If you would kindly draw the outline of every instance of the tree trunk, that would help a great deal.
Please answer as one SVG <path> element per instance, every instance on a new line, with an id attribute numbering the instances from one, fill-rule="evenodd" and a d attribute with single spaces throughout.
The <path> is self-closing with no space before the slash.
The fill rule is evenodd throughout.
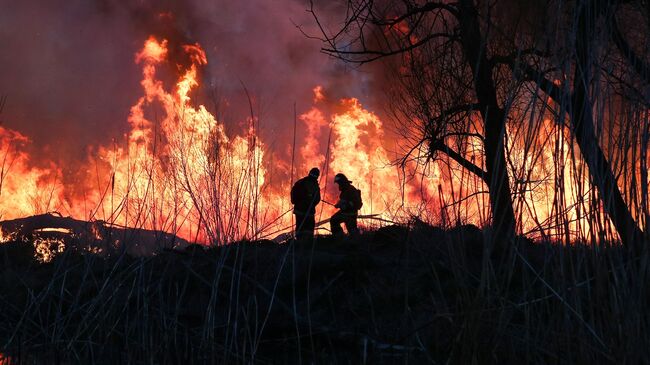
<path id="1" fill-rule="evenodd" d="M 639 249 L 642 243 L 643 235 L 623 198 L 614 175 L 604 153 L 599 145 L 595 130 L 592 112 L 592 104 L 589 98 L 589 87 L 591 72 L 591 41 L 590 36 L 594 31 L 595 5 L 589 0 L 585 0 L 578 4 L 578 19 L 576 45 L 576 62 L 573 81 L 574 89 L 571 99 L 572 109 L 570 124 L 581 152 L 587 164 L 591 178 L 600 194 L 605 212 L 611 219 L 624 245 L 632 249 Z"/>
<path id="2" fill-rule="evenodd" d="M 460 24 L 461 38 L 465 55 L 474 75 L 474 84 L 479 108 L 484 123 L 486 168 L 492 215 L 493 237 L 493 244 L 507 246 L 515 236 L 515 220 L 504 149 L 505 117 L 505 111 L 497 104 L 497 94 L 492 75 L 491 67 L 486 55 L 486 46 L 481 34 L 478 18 L 478 14 L 472 0 L 461 0 L 459 16 Z"/>

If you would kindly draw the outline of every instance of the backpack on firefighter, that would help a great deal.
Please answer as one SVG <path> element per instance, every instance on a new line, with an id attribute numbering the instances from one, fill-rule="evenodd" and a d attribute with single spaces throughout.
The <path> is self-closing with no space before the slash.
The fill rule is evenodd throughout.
<path id="1" fill-rule="evenodd" d="M 354 209 L 358 211 L 359 210 L 363 207 L 363 203 L 360 189 L 354 188 L 353 187 L 354 191 L 353 198 L 351 201 L 354 207 Z"/>
<path id="2" fill-rule="evenodd" d="M 304 184 L 302 180 L 298 180 L 293 186 L 290 193 L 291 201 L 294 205 L 303 200 L 306 194 Z"/>
<path id="3" fill-rule="evenodd" d="M 363 203 L 360 190 L 351 185 L 352 181 L 350 181 L 343 173 L 339 173 L 335 175 L 334 182 L 338 184 L 340 188 L 341 192 L 341 196 L 342 204 L 338 207 L 346 211 L 357 211 L 361 209 L 363 205 Z"/>

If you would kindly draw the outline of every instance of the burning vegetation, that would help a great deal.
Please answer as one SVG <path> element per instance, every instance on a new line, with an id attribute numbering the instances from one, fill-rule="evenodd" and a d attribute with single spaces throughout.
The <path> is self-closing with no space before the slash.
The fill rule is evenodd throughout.
<path id="1" fill-rule="evenodd" d="M 162 231 L 204 244 L 222 244 L 238 240 L 263 238 L 291 231 L 288 196 L 292 176 L 317 165 L 325 170 L 324 180 L 331 179 L 334 171 L 345 171 L 362 191 L 367 202 L 361 213 L 396 222 L 404 222 L 415 215 L 432 223 L 448 225 L 460 222 L 485 226 L 490 224 L 490 198 L 485 190 L 488 184 L 483 142 L 484 128 L 470 110 L 459 109 L 451 118 L 467 117 L 470 122 L 465 131 L 419 129 L 425 115 L 413 115 L 418 123 L 401 125 L 396 129 L 404 135 L 404 141 L 387 136 L 385 124 L 377 115 L 365 109 L 357 99 L 329 100 L 321 85 L 314 88 L 314 105 L 296 118 L 306 132 L 297 150 L 293 148 L 290 161 L 280 160 L 282 153 L 270 150 L 258 134 L 259 120 L 252 113 L 243 123 L 245 133 L 230 135 L 205 105 L 195 105 L 190 94 L 200 86 L 200 70 L 209 60 L 199 44 L 177 45 L 184 52 L 184 62 L 176 65 L 177 80 L 171 83 L 162 81 L 173 61 L 169 59 L 169 41 L 151 36 L 133 60 L 142 67 L 142 95 L 131 108 L 128 120 L 131 129 L 122 143 L 98 147 L 96 159 L 88 158 L 85 169 L 97 182 L 80 186 L 63 184 L 62 168 L 55 165 L 43 168 L 33 168 L 24 147 L 31 140 L 18 132 L 0 127 L 3 165 L 0 210 L 5 220 L 54 211 L 88 221 L 98 220 L 125 226 Z M 582 240 L 593 238 L 616 240 L 616 231 L 601 209 L 585 172 L 588 168 L 578 155 L 569 132 L 551 119 L 550 111 L 513 111 L 516 120 L 531 119 L 529 128 L 515 122 L 505 126 L 509 136 L 504 147 L 513 199 L 511 204 L 518 217 L 516 230 L 532 238 Z M 324 205 L 318 215 L 330 216 L 334 209 Z M 333 198 L 336 194 L 332 183 L 324 194 Z M 399 74 L 408 82 L 407 71 L 402 67 Z M 555 103 L 550 99 L 545 108 L 553 110 Z M 83 194 L 71 193 L 71 189 L 83 189 Z M 590 214 L 599 217 L 597 221 L 589 220 Z"/>
<path id="2" fill-rule="evenodd" d="M 276 154 L 266 148 L 256 131 L 257 119 L 252 114 L 245 122 L 246 126 L 244 135 L 228 136 L 224 127 L 203 105 L 194 106 L 190 94 L 199 84 L 199 68 L 209 62 L 199 44 L 181 46 L 189 62 L 189 67 L 180 68 L 177 82 L 168 88 L 159 77 L 160 68 L 168 62 L 168 41 L 150 37 L 134 58 L 142 68 L 142 95 L 132 107 L 128 120 L 131 127 L 125 143 L 99 148 L 95 187 L 85 189 L 82 200 L 71 198 L 68 190 L 79 187 L 61 184 L 61 171 L 54 166 L 48 169 L 29 168 L 30 156 L 20 150 L 30 140 L 17 132 L 3 129 L 2 143 L 5 163 L 3 194 L 1 209 L 3 218 L 9 219 L 55 211 L 90 221 L 99 220 L 119 225 L 163 231 L 205 244 L 221 244 L 245 238 L 254 239 L 291 231 L 288 198 L 290 168 L 301 172 L 316 164 L 328 171 L 350 171 L 349 175 L 358 182 L 369 203 L 363 213 L 380 215 L 384 219 L 403 219 L 434 207 L 433 201 L 421 201 L 417 191 L 422 188 L 429 190 L 438 185 L 439 176 L 426 177 L 426 183 L 407 181 L 405 173 L 395 166 L 384 144 L 384 126 L 378 116 L 364 109 L 357 99 L 346 99 L 333 103 L 331 117 L 324 111 L 328 106 L 321 87 L 315 87 L 314 107 L 297 118 L 308 129 L 294 168 L 286 161 L 272 161 Z M 332 208 L 324 208 L 323 214 L 331 214 Z"/>
<path id="3" fill-rule="evenodd" d="M 241 78 L 237 82 L 239 101 L 218 95 L 213 72 L 226 69 L 229 49 L 177 30 L 190 18 L 177 3 L 164 11 L 146 1 L 125 7 L 146 29 L 127 58 L 138 71 L 137 96 L 131 100 L 122 138 L 87 146 L 75 167 L 44 156 L 28 133 L 0 125 L 0 302 L 0 339 L 0 364 L 37 362 L 52 357 L 54 362 L 129 363 L 380 363 L 384 362 L 449 363 L 572 363 L 645 362 L 648 357 L 650 295 L 643 283 L 650 278 L 648 260 L 650 109 L 650 10 L 649 1 L 440 1 L 346 0 L 339 7 L 308 2 L 311 26 L 299 25 L 299 36 L 319 44 L 340 69 L 332 79 L 300 86 L 304 105 L 294 103 L 290 118 L 267 118 L 266 109 L 292 108 L 265 100 Z M 253 53 L 281 73 L 314 61 L 293 48 L 280 62 L 258 50 Z M 259 61 L 239 57 L 244 72 L 255 73 Z M 274 20 L 268 4 L 250 12 L 265 12 L 264 22 Z M 107 0 L 106 14 L 120 8 Z M 335 228 L 344 221 L 348 235 Z M 8 99 L 0 97 L 0 113 Z"/>

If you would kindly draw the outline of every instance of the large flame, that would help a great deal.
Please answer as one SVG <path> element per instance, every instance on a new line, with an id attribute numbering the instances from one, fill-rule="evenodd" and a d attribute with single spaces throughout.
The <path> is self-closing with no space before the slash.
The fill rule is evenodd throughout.
<path id="1" fill-rule="evenodd" d="M 192 63 L 181 75 L 173 90 L 168 91 L 157 77 L 157 66 L 165 61 L 167 42 L 149 38 L 141 52 L 136 55 L 136 61 L 143 65 L 142 87 L 145 93 L 132 108 L 129 120 L 131 128 L 127 148 L 104 149 L 101 153 L 112 168 L 111 194 L 116 194 L 118 199 L 112 198 L 111 206 L 108 210 L 108 201 L 103 199 L 103 210 L 111 212 L 110 219 L 125 225 L 169 231 L 196 241 L 222 242 L 245 237 L 255 237 L 260 223 L 256 220 L 264 207 L 258 202 L 265 179 L 265 169 L 259 162 L 263 159 L 262 144 L 250 134 L 228 138 L 223 127 L 203 105 L 193 107 L 189 93 L 198 86 L 198 67 L 207 63 L 205 53 L 197 44 L 183 47 Z M 159 121 L 145 115 L 151 109 L 160 108 Z"/>
<path id="2" fill-rule="evenodd" d="M 61 171 L 53 164 L 46 168 L 37 168 L 32 166 L 29 155 L 25 151 L 25 146 L 30 143 L 30 139 L 19 133 L 0 126 L 0 219 L 7 219 L 50 211 L 62 205 L 63 191 L 60 182 Z"/>

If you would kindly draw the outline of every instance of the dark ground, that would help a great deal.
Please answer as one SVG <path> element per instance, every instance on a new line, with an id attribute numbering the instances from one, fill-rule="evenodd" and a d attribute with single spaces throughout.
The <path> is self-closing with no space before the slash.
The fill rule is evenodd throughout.
<path id="1" fill-rule="evenodd" d="M 34 260 L 31 243 L 15 242 L 0 245 L 0 345 L 4 352 L 24 364 L 225 364 L 248 363 L 272 364 L 535 363 L 643 363 L 648 359 L 650 345 L 646 259 L 629 259 L 624 249 L 536 244 L 523 240 L 512 250 L 487 250 L 482 230 L 470 225 L 445 231 L 416 222 L 409 227 L 389 226 L 356 238 L 337 241 L 328 236 L 304 243 L 245 242 L 209 249 L 191 245 L 183 251 L 166 250 L 152 257 L 134 257 L 123 253 L 104 258 L 70 249 L 43 265 Z"/>

